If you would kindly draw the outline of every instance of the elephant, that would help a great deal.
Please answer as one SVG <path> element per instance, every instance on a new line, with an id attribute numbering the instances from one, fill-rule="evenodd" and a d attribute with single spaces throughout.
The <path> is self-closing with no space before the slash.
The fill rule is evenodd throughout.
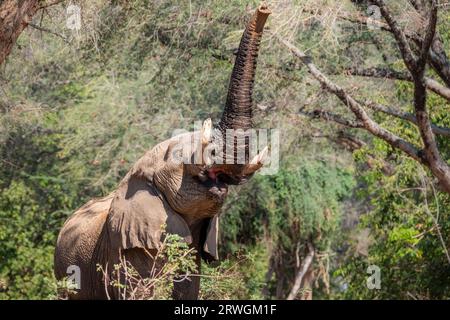
<path id="1" fill-rule="evenodd" d="M 58 235 L 54 257 L 54 271 L 56 279 L 64 279 L 70 266 L 78 266 L 80 274 L 80 287 L 69 295 L 69 299 L 119 299 L 117 292 L 105 284 L 105 275 L 98 271 L 98 266 L 110 267 L 124 257 L 142 277 L 149 277 L 150 266 L 165 234 L 178 234 L 195 252 L 195 261 L 199 269 L 202 258 L 207 261 L 218 260 L 217 242 L 220 210 L 228 192 L 228 186 L 245 183 L 254 173 L 262 167 L 267 156 L 267 147 L 250 158 L 248 139 L 242 144 L 246 155 L 243 162 L 237 163 L 237 151 L 229 152 L 223 143 L 231 130 L 248 130 L 252 128 L 252 93 L 259 47 L 265 23 L 271 12 L 267 5 L 261 3 L 248 23 L 241 39 L 230 80 L 225 106 L 220 121 L 214 127 L 211 120 L 207 119 L 200 130 L 175 136 L 158 144 L 144 154 L 132 167 L 113 192 L 105 197 L 91 200 L 76 211 L 67 219 Z M 200 280 L 198 276 L 174 282 L 172 296 L 176 299 L 198 299 Z M 215 146 L 209 157 L 204 156 L 195 163 L 180 161 L 180 156 L 193 159 L 195 152 L 211 150 L 210 146 Z M 237 138 L 232 137 L 231 144 L 237 146 Z M 186 148 L 194 142 L 195 148 Z"/>

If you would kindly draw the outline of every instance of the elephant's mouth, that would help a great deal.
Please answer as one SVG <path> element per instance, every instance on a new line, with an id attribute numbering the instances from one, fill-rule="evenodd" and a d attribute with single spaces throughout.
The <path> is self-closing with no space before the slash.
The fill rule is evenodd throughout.
<path id="1" fill-rule="evenodd" d="M 199 180 L 203 183 L 223 183 L 229 185 L 239 185 L 244 183 L 249 180 L 250 176 L 235 175 L 227 173 L 224 171 L 219 169 L 209 168 L 210 169 L 205 169 L 201 171 L 198 175 Z"/>
<path id="2" fill-rule="evenodd" d="M 227 195 L 228 189 L 228 184 L 220 178 L 217 176 L 210 175 L 207 171 L 201 171 L 197 177 L 200 183 L 207 188 L 210 193 L 222 200 Z"/>
<path id="3" fill-rule="evenodd" d="M 228 174 L 223 171 L 219 169 L 210 168 L 200 171 L 196 177 L 201 184 L 208 188 L 209 192 L 221 198 L 227 195 L 228 189 L 228 185 L 239 185 L 247 182 L 250 176 L 244 176 Z"/>
<path id="4" fill-rule="evenodd" d="M 224 172 L 224 171 L 211 168 L 201 171 L 197 176 L 197 178 L 201 184 L 208 188 L 209 192 L 219 197 L 223 197 L 227 194 L 228 190 L 228 185 L 237 185 L 245 183 L 249 177 L 235 176 Z"/>

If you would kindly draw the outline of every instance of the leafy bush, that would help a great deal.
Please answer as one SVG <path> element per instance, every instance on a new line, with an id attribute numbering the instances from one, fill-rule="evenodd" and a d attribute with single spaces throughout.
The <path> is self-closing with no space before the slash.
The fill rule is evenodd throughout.
<path id="1" fill-rule="evenodd" d="M 262 243 L 266 247 L 265 270 L 260 271 L 268 277 L 263 282 L 267 288 L 260 287 L 260 292 L 264 291 L 268 298 L 275 295 L 279 298 L 286 296 L 292 285 L 298 251 L 303 252 L 307 241 L 313 241 L 321 257 L 329 264 L 333 250 L 332 246 L 337 237 L 341 219 L 340 210 L 340 201 L 344 199 L 353 185 L 352 175 L 348 170 L 319 161 L 309 161 L 305 160 L 299 168 L 284 168 L 273 176 L 259 176 L 228 200 L 225 216 L 223 216 L 224 226 L 222 236 L 222 250 L 224 254 L 233 252 Z M 318 259 L 317 264 L 324 263 Z M 327 282 L 327 271 L 324 276 Z M 299 259 L 305 256 L 301 253 Z"/>

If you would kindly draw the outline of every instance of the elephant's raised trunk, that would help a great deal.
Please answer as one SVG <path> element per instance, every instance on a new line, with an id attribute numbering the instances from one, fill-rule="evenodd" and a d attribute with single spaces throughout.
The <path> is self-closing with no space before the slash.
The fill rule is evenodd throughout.
<path id="1" fill-rule="evenodd" d="M 241 39 L 229 85 L 228 93 L 224 111 L 221 119 L 219 123 L 219 128 L 224 134 L 227 129 L 241 129 L 246 130 L 252 127 L 252 93 L 254 81 L 257 57 L 263 30 L 267 17 L 271 12 L 265 4 L 261 4 L 256 11 L 246 28 Z"/>

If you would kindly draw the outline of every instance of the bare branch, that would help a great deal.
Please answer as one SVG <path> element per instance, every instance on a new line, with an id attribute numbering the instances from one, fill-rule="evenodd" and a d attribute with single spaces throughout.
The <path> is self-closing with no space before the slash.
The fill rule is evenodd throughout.
<path id="1" fill-rule="evenodd" d="M 68 42 L 67 38 L 64 36 L 49 29 L 36 25 L 32 23 L 29 23 L 29 26 L 40 31 L 49 33 L 58 37 L 62 39 L 66 42 Z"/>
<path id="2" fill-rule="evenodd" d="M 339 19 L 347 21 L 353 23 L 358 23 L 364 25 L 373 25 L 381 29 L 382 30 L 391 32 L 391 28 L 385 23 L 374 19 L 370 19 L 366 16 L 362 15 L 349 14 L 345 13 L 340 13 L 338 17 Z"/>
<path id="3" fill-rule="evenodd" d="M 335 141 L 340 141 L 341 144 L 352 151 L 354 151 L 364 147 L 368 144 L 367 143 L 343 131 L 339 131 L 337 135 L 337 137 L 334 137 Z"/>
<path id="4" fill-rule="evenodd" d="M 344 69 L 344 73 L 349 75 L 358 76 L 378 78 L 382 78 L 412 82 L 413 80 L 409 73 L 402 72 L 387 68 L 349 68 L 345 70 Z M 449 101 L 450 101 L 450 88 L 445 87 L 435 80 L 431 78 L 425 77 L 425 84 L 428 89 Z"/>
<path id="5" fill-rule="evenodd" d="M 443 41 L 437 33 L 433 42 L 432 47 L 429 53 L 430 64 L 439 76 L 445 83 L 450 88 L 450 62 L 444 49 Z"/>
<path id="6" fill-rule="evenodd" d="M 418 60 L 415 59 L 404 33 L 397 24 L 397 22 L 390 13 L 383 0 L 373 0 L 380 8 L 381 13 L 391 28 L 398 45 L 404 61 L 414 81 L 414 109 L 418 127 L 420 132 L 424 148 L 420 158 L 438 180 L 446 192 L 450 194 L 450 168 L 441 157 L 436 142 L 427 110 L 426 102 L 427 100 L 427 93 L 424 76 L 424 73 L 429 52 L 435 35 L 437 19 L 437 8 L 435 0 L 429 0 L 430 4 L 430 11 L 426 33 L 421 43 L 421 50 Z"/>
<path id="7" fill-rule="evenodd" d="M 404 72 L 394 70 L 389 68 L 375 67 L 370 68 L 348 68 L 344 70 L 344 74 L 356 76 L 392 79 L 396 80 L 409 81 L 413 81 L 410 75 Z"/>
<path id="8" fill-rule="evenodd" d="M 380 10 L 391 29 L 384 28 L 384 30 L 390 31 L 394 36 L 400 49 L 403 58 L 409 70 L 412 71 L 414 77 L 414 70 L 417 71 L 415 67 L 419 66 L 424 69 L 427 61 L 427 54 L 430 59 L 430 63 L 433 68 L 445 83 L 450 87 L 450 62 L 447 57 L 443 48 L 442 41 L 438 35 L 436 35 L 437 11 L 438 7 L 435 0 L 431 0 L 431 8 L 427 30 L 425 37 L 422 39 L 414 35 L 408 33 L 404 33 L 388 10 L 383 0 L 373 0 L 373 2 L 380 6 Z M 411 39 L 421 48 L 418 61 L 417 62 L 412 50 L 408 43 L 407 39 Z M 418 9 L 416 0 L 413 5 Z"/>
<path id="9" fill-rule="evenodd" d="M 378 6 L 384 18 L 390 27 L 401 53 L 404 62 L 414 83 L 414 107 L 415 117 L 420 133 L 423 144 L 423 150 L 418 150 L 414 145 L 383 128 L 369 117 L 362 105 L 343 89 L 331 81 L 312 63 L 311 59 L 293 45 L 276 35 L 275 37 L 287 47 L 297 57 L 306 65 L 310 73 L 320 82 L 322 86 L 341 100 L 354 114 L 363 125 L 364 129 L 388 143 L 393 147 L 401 150 L 414 159 L 428 167 L 446 192 L 450 194 L 450 168 L 440 155 L 435 138 L 426 105 L 427 97 L 426 81 L 424 75 L 430 49 L 435 35 L 437 19 L 437 9 L 435 0 L 430 0 L 431 8 L 428 25 L 425 35 L 420 41 L 419 58 L 417 58 L 412 50 L 405 34 L 382 0 L 372 0 Z M 437 83 L 429 82 L 432 86 Z"/>
<path id="10" fill-rule="evenodd" d="M 305 258 L 302 262 L 300 267 L 295 277 L 294 285 L 293 286 L 287 298 L 287 300 L 294 300 L 297 295 L 297 294 L 301 287 L 302 281 L 306 273 L 312 264 L 315 253 L 315 250 L 313 245 L 310 240 L 306 242 L 307 246 L 308 252 Z"/>
<path id="11" fill-rule="evenodd" d="M 299 113 L 306 116 L 313 118 L 320 118 L 326 121 L 332 121 L 347 127 L 352 128 L 363 128 L 363 124 L 361 123 L 348 120 L 336 114 L 325 111 L 324 110 L 316 109 L 311 112 L 307 112 L 302 110 L 301 109 Z"/>
<path id="12" fill-rule="evenodd" d="M 312 63 L 311 58 L 305 55 L 304 53 L 287 41 L 275 34 L 274 36 L 294 54 L 298 58 L 305 64 L 313 77 L 320 82 L 322 86 L 330 92 L 336 95 L 341 101 L 345 105 L 353 112 L 358 120 L 363 124 L 363 128 L 379 138 L 385 141 L 395 148 L 398 148 L 414 159 L 422 163 L 423 163 L 423 160 L 418 149 L 412 144 L 381 127 L 370 118 L 362 106 L 344 90 L 331 81 Z"/>
<path id="13" fill-rule="evenodd" d="M 360 139 L 344 131 L 338 131 L 337 135 L 332 135 L 314 134 L 310 137 L 315 138 L 326 138 L 347 150 L 353 152 L 362 148 L 368 144 Z M 395 167 L 386 160 L 380 157 L 377 157 L 369 153 L 365 156 L 367 157 L 366 163 L 369 168 L 379 167 L 381 163 L 381 169 L 383 173 L 387 176 L 392 176 L 395 172 Z"/>
<path id="14" fill-rule="evenodd" d="M 393 108 L 369 101 L 363 104 L 376 111 L 379 111 L 392 116 L 408 121 L 417 125 L 418 123 L 415 115 L 407 112 L 403 112 Z M 450 128 L 447 128 L 431 124 L 432 129 L 435 134 L 437 134 L 450 137 Z"/>
<path id="15" fill-rule="evenodd" d="M 352 14 L 344 12 L 340 12 L 337 16 L 338 19 L 346 21 L 352 23 L 368 26 L 374 26 L 384 31 L 392 32 L 391 27 L 386 23 L 378 20 L 372 19 L 366 16 L 359 14 Z M 406 33 L 405 36 L 409 39 L 417 39 L 416 35 L 412 33 Z M 322 14 L 321 10 L 315 10 L 313 11 L 309 11 L 310 14 L 315 15 L 319 13 Z"/>
<path id="16" fill-rule="evenodd" d="M 423 6 L 421 2 L 416 0 L 409 0 L 409 1 L 411 4 L 416 10 L 417 11 L 421 11 L 423 8 Z"/>
<path id="17" fill-rule="evenodd" d="M 44 9 L 49 7 L 54 6 L 63 2 L 65 2 L 65 0 L 57 0 L 52 2 L 46 3 L 44 4 L 39 7 L 39 9 Z"/>
<path id="18" fill-rule="evenodd" d="M 414 82 L 414 109 L 418 127 L 420 132 L 424 147 L 424 152 L 423 157 L 429 168 L 439 181 L 446 192 L 450 193 L 450 168 L 442 158 L 438 149 L 427 110 L 427 94 L 424 77 L 424 72 L 429 50 L 434 37 L 437 19 L 437 8 L 435 0 L 429 0 L 431 8 L 428 26 L 422 45 L 422 51 L 415 70 L 410 69 Z"/>
<path id="19" fill-rule="evenodd" d="M 431 47 L 428 53 L 431 67 L 434 69 L 441 79 L 445 82 L 448 87 L 450 87 L 450 62 L 447 56 L 443 46 L 442 39 L 437 30 L 436 29 L 434 39 L 432 42 Z M 410 2 L 416 10 L 424 16 L 426 13 L 426 8 L 421 1 L 414 0 L 410 0 Z M 420 39 L 414 39 L 418 46 L 422 47 Z M 443 7 L 446 5 L 441 3 L 442 4 L 435 4 L 436 8 L 439 7 Z"/>
<path id="20" fill-rule="evenodd" d="M 380 11 L 386 21 L 390 27 L 393 34 L 396 40 L 403 58 L 407 67 L 411 72 L 415 71 L 417 67 L 417 63 L 416 58 L 408 42 L 407 38 L 405 34 L 396 21 L 385 4 L 384 0 L 372 0 L 380 9 Z"/>
<path id="21" fill-rule="evenodd" d="M 448 87 L 450 87 L 450 61 L 445 52 L 442 40 L 437 31 L 429 51 L 430 64 L 435 71 Z M 363 15 L 356 14 L 340 13 L 337 17 L 342 20 L 367 26 L 370 25 L 374 25 L 381 30 L 393 33 L 393 32 L 389 25 L 383 22 L 369 18 Z M 422 47 L 422 39 L 412 32 L 405 31 L 405 37 L 409 40 L 413 41 L 419 48 Z M 420 11 L 419 8 L 412 3 L 416 10 Z M 410 1 L 414 3 L 418 1 Z M 318 12 L 313 12 L 311 13 L 315 14 Z"/>
<path id="22" fill-rule="evenodd" d="M 421 50 L 417 64 L 418 71 L 424 70 L 426 65 L 428 54 L 432 45 L 436 30 L 437 18 L 437 6 L 435 0 L 430 0 L 430 6 L 431 6 L 429 14 L 429 18 L 424 39 L 423 38 Z"/>
<path id="23" fill-rule="evenodd" d="M 425 84 L 427 88 L 437 94 L 446 99 L 450 101 L 450 88 L 445 87 L 435 80 L 431 78 L 424 78 Z"/>

